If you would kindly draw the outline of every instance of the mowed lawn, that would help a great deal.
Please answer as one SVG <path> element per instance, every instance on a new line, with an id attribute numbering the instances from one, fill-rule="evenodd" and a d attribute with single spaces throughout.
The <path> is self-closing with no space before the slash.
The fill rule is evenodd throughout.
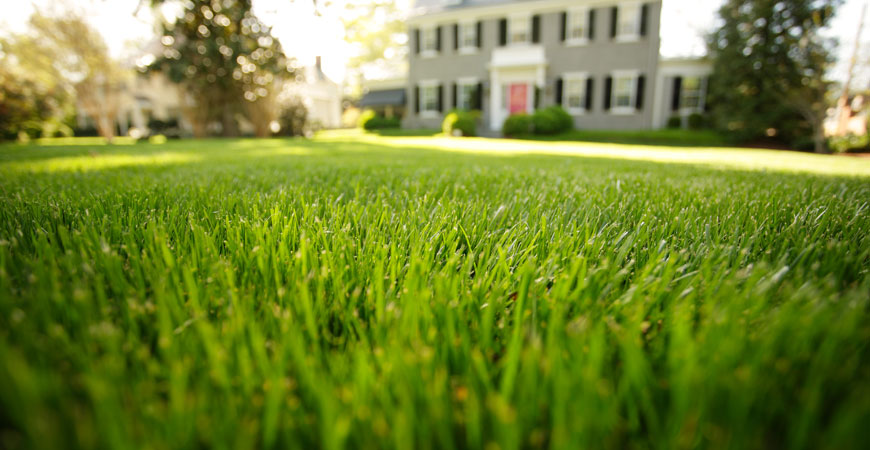
<path id="1" fill-rule="evenodd" d="M 172 448 L 623 449 L 849 449 L 866 448 L 870 396 L 870 160 L 755 150 L 680 148 L 426 137 L 381 137 L 336 131 L 311 140 L 218 140 L 106 146 L 76 139 L 64 145 L 0 146 L 0 448 Z"/>

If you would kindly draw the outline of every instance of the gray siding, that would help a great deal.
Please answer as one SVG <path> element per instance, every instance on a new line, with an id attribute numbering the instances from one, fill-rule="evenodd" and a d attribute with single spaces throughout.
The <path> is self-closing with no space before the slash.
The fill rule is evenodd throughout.
<path id="1" fill-rule="evenodd" d="M 575 117 L 575 127 L 582 129 L 646 129 L 654 127 L 652 121 L 659 49 L 661 1 L 650 1 L 649 6 L 646 34 L 636 42 L 616 42 L 610 38 L 611 7 L 595 7 L 595 37 L 584 46 L 567 46 L 561 40 L 561 11 L 537 13 L 541 17 L 540 44 L 544 49 L 547 64 L 545 85 L 541 91 L 540 106 L 547 106 L 556 103 L 556 80 L 567 72 L 587 72 L 594 80 L 592 110 Z M 484 127 L 488 128 L 490 85 L 489 65 L 493 50 L 498 47 L 500 17 L 485 17 L 483 21 L 481 47 L 478 53 L 471 55 L 461 55 L 454 48 L 453 22 L 442 22 L 442 47 L 439 56 L 424 58 L 415 53 L 415 26 L 411 25 L 409 47 L 408 111 L 404 125 L 410 127 L 439 128 L 443 115 L 435 118 L 422 118 L 415 113 L 416 87 L 421 80 L 439 80 L 444 87 L 442 103 L 444 111 L 451 109 L 451 85 L 460 77 L 477 77 L 484 83 L 483 114 Z M 635 70 L 645 77 L 643 108 L 632 114 L 614 114 L 604 110 L 605 77 L 618 70 Z M 529 9 L 534 14 L 535 2 L 529 2 Z M 474 17 L 474 9 L 469 7 L 468 16 Z"/>

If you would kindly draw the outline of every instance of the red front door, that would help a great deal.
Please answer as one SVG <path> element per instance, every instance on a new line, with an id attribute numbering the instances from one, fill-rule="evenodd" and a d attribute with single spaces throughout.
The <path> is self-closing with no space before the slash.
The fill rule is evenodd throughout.
<path id="1" fill-rule="evenodd" d="M 524 83 L 518 83 L 509 85 L 509 97 L 508 108 L 510 114 L 523 113 L 527 113 L 528 95 L 528 85 Z"/>

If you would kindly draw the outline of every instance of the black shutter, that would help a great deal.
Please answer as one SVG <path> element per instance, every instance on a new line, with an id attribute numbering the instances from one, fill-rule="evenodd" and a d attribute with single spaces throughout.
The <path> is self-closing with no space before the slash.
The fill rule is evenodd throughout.
<path id="1" fill-rule="evenodd" d="M 649 11 L 649 4 L 643 4 L 641 8 L 640 25 L 640 36 L 647 36 L 647 26 Z"/>
<path id="2" fill-rule="evenodd" d="M 438 112 L 443 112 L 443 85 L 439 83 L 437 91 L 437 108 Z"/>
<path id="3" fill-rule="evenodd" d="M 441 27 L 439 26 L 435 28 L 436 34 L 436 51 L 440 52 L 442 48 L 441 31 Z"/>
<path id="4" fill-rule="evenodd" d="M 587 29 L 588 35 L 588 39 L 591 41 L 595 38 L 595 23 L 596 13 L 595 9 L 590 9 L 588 13 L 588 25 Z"/>
<path id="5" fill-rule="evenodd" d="M 499 45 L 504 47 L 507 43 L 507 19 L 499 19 Z"/>
<path id="6" fill-rule="evenodd" d="M 457 103 L 457 98 L 458 100 L 457 93 L 457 85 L 456 83 L 452 83 L 452 99 L 451 103 L 454 109 L 459 109 L 459 105 Z"/>
<path id="7" fill-rule="evenodd" d="M 414 108 L 415 113 L 419 113 L 420 111 L 420 87 L 416 85 L 414 89 L 415 93 Z"/>
<path id="8" fill-rule="evenodd" d="M 481 49 L 482 43 L 482 22 L 478 21 L 476 25 L 476 46 Z"/>
<path id="9" fill-rule="evenodd" d="M 680 107 L 681 92 L 682 82 L 682 77 L 678 76 L 673 78 L 673 84 L 671 104 L 671 111 L 677 111 Z"/>
<path id="10" fill-rule="evenodd" d="M 610 75 L 605 78 L 604 95 L 604 111 L 610 110 L 611 104 L 612 87 L 613 79 Z"/>
<path id="11" fill-rule="evenodd" d="M 541 88 L 535 85 L 534 90 L 534 95 L 533 104 L 535 109 L 538 109 L 540 106 Z"/>
<path id="12" fill-rule="evenodd" d="M 558 105 L 563 105 L 563 80 L 561 77 L 556 79 L 555 94 L 555 103 Z"/>
<path id="13" fill-rule="evenodd" d="M 586 111 L 591 111 L 593 103 L 592 104 L 593 99 L 594 85 L 593 78 L 588 76 L 586 80 L 585 103 L 585 107 Z"/>
<path id="14" fill-rule="evenodd" d="M 459 46 L 459 25 L 454 23 L 453 28 L 453 32 L 454 50 L 458 50 Z"/>
<path id="15" fill-rule="evenodd" d="M 561 32 L 560 30 L 561 41 L 565 42 L 567 35 L 567 14 L 566 12 L 562 12 L 560 18 L 560 22 Z"/>
<path id="16" fill-rule="evenodd" d="M 540 15 L 534 15 L 532 18 L 532 43 L 540 43 Z"/>
<path id="17" fill-rule="evenodd" d="M 475 96 L 475 102 L 474 109 L 482 111 L 483 99 L 483 83 L 479 82 L 476 89 Z"/>
<path id="18" fill-rule="evenodd" d="M 645 84 L 645 75 L 639 75 L 637 79 L 636 99 L 636 109 L 640 110 L 643 109 L 644 92 Z"/>
<path id="19" fill-rule="evenodd" d="M 420 31 L 419 29 L 415 29 L 413 30 L 415 49 L 415 54 L 419 54 L 420 52 Z"/>
<path id="20" fill-rule="evenodd" d="M 617 25 L 618 7 L 611 7 L 611 15 L 610 34 L 611 40 L 615 38 L 617 34 Z"/>
<path id="21" fill-rule="evenodd" d="M 706 77 L 703 81 L 704 93 L 704 106 L 703 111 L 709 113 L 711 110 L 711 105 L 710 82 L 710 77 Z"/>

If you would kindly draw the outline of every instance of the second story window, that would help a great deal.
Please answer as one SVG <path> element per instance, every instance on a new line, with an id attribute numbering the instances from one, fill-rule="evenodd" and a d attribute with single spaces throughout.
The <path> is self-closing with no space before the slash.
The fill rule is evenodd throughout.
<path id="1" fill-rule="evenodd" d="M 459 48 L 463 50 L 471 50 L 477 48 L 477 24 L 473 22 L 459 24 Z"/>
<path id="2" fill-rule="evenodd" d="M 438 51 L 438 27 L 429 27 L 420 29 L 421 49 L 423 55 L 435 55 Z"/>
<path id="3" fill-rule="evenodd" d="M 576 9 L 569 11 L 567 17 L 567 41 L 577 43 L 585 41 L 587 38 L 587 28 L 588 12 L 584 9 Z"/>
<path id="4" fill-rule="evenodd" d="M 514 16 L 510 18 L 508 29 L 509 31 L 509 44 L 523 44 L 531 42 L 531 21 L 529 16 Z"/>

